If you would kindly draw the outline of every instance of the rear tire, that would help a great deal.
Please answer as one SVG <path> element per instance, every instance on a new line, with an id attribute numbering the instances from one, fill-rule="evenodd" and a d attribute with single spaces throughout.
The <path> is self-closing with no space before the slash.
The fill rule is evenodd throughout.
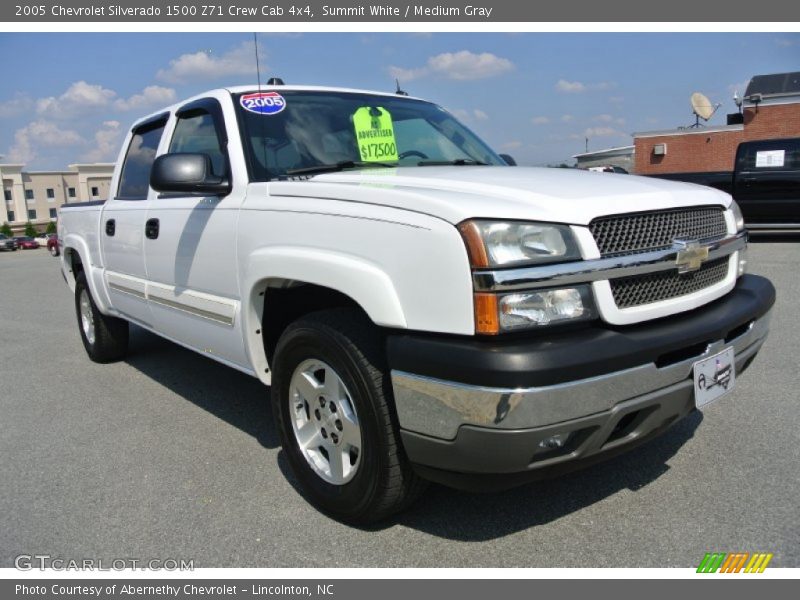
<path id="1" fill-rule="evenodd" d="M 383 348 L 378 330 L 364 315 L 354 309 L 332 309 L 309 314 L 290 325 L 282 335 L 276 347 L 271 391 L 273 412 L 284 451 L 305 495 L 317 508 L 339 520 L 353 524 L 365 524 L 377 521 L 402 510 L 419 497 L 427 484 L 413 470 L 402 448 Z"/>
<path id="2" fill-rule="evenodd" d="M 128 347 L 129 331 L 128 321 L 104 315 L 98 310 L 87 283 L 85 273 L 81 272 L 76 279 L 75 302 L 78 325 L 81 338 L 87 353 L 92 361 L 99 363 L 108 363 L 120 360 L 126 355 Z"/>

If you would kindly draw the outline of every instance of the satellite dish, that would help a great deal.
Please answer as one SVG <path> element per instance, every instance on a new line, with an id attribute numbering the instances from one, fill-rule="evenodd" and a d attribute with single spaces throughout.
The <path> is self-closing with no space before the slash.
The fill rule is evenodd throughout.
<path id="1" fill-rule="evenodd" d="M 691 95 L 690 100 L 694 115 L 696 116 L 696 123 L 691 127 L 700 127 L 700 122 L 698 121 L 702 118 L 705 122 L 709 120 L 721 105 L 719 103 L 715 105 L 703 94 L 699 92 L 696 92 Z"/>

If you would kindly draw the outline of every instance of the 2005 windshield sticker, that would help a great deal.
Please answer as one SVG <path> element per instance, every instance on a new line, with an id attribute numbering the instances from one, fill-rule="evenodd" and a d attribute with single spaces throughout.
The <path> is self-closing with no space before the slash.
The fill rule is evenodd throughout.
<path id="1" fill-rule="evenodd" d="M 399 161 L 391 114 L 387 110 L 381 107 L 373 107 L 365 106 L 359 108 L 353 115 L 353 123 L 360 154 L 361 160 L 365 162 Z"/>
<path id="2" fill-rule="evenodd" d="M 272 91 L 268 92 L 259 92 L 241 95 L 240 103 L 243 108 L 250 112 L 262 115 L 274 115 L 279 113 L 285 109 L 286 105 L 286 100 L 277 92 Z"/>

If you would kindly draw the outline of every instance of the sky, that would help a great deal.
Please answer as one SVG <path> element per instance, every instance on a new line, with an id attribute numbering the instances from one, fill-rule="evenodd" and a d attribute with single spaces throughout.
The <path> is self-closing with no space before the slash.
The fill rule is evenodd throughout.
<path id="1" fill-rule="evenodd" d="M 708 125 L 725 124 L 725 114 L 737 111 L 732 99 L 735 90 L 741 95 L 752 75 L 800 70 L 800 33 L 336 33 L 257 34 L 263 80 L 276 75 L 293 84 L 324 85 L 393 91 L 396 77 L 409 94 L 431 100 L 450 110 L 499 152 L 511 153 L 520 165 L 558 164 L 585 150 L 587 136 L 589 151 L 632 144 L 632 132 L 674 128 L 694 123 L 688 97 L 697 90 L 722 105 Z M 70 163 L 115 161 L 124 134 L 134 120 L 165 106 L 211 88 L 256 83 L 253 34 L 233 33 L 0 33 L 0 52 L 4 74 L 0 102 L 0 162 L 24 163 L 28 170 L 64 169 Z"/>

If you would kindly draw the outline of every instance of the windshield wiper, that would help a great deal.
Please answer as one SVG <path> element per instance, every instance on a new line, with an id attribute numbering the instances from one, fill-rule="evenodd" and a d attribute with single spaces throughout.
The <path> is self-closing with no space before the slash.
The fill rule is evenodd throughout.
<path id="1" fill-rule="evenodd" d="M 316 173 L 334 172 L 346 169 L 378 167 L 387 168 L 396 168 L 396 164 L 376 162 L 356 161 L 347 160 L 331 164 L 327 164 L 291 169 L 286 171 L 287 175 L 311 174 Z"/>
<path id="2" fill-rule="evenodd" d="M 420 161 L 416 164 L 419 166 L 447 166 L 451 165 L 460 166 L 488 166 L 488 163 L 468 158 L 459 158 L 452 160 L 436 160 Z"/>

